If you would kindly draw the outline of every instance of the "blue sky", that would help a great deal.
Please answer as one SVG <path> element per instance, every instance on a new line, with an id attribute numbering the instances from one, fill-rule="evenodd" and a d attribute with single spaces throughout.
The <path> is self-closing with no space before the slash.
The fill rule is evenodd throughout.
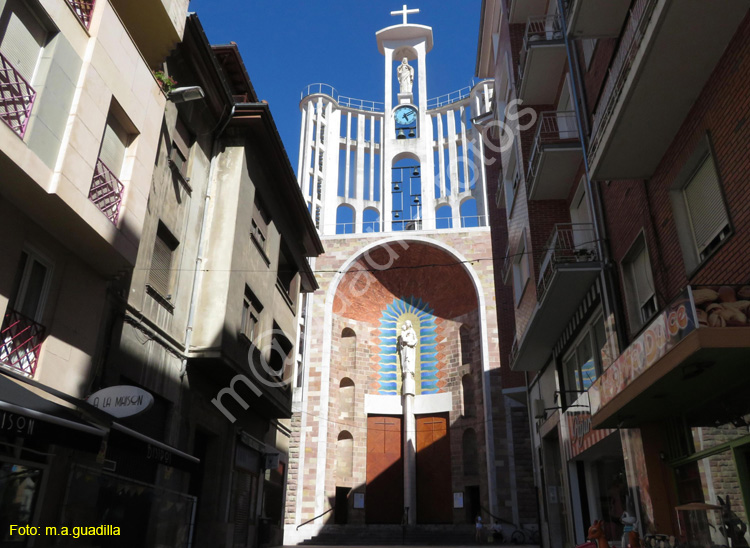
<path id="1" fill-rule="evenodd" d="M 402 22 L 401 17 L 390 16 L 390 11 L 401 10 L 404 0 L 259 0 L 190 0 L 190 10 L 198 13 L 211 44 L 221 44 L 233 41 L 238 44 L 252 82 L 260 98 L 268 101 L 293 167 L 296 172 L 300 121 L 299 103 L 301 90 L 309 84 L 320 82 L 332 85 L 344 96 L 383 102 L 384 57 L 378 52 L 375 35 L 378 30 Z M 435 46 L 428 56 L 428 94 L 431 98 L 469 86 L 475 67 L 481 0 L 416 0 L 408 7 L 422 10 L 419 14 L 409 16 L 409 22 L 432 26 Z"/>

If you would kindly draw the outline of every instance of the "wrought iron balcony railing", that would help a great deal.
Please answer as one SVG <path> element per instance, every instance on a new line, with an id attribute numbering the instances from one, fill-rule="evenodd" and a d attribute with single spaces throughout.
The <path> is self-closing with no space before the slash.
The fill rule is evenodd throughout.
<path id="1" fill-rule="evenodd" d="M 123 194 L 124 186 L 108 167 L 98 158 L 89 195 L 89 199 L 102 211 L 112 223 L 116 225 L 118 220 Z"/>
<path id="2" fill-rule="evenodd" d="M 554 145 L 578 142 L 579 138 L 575 111 L 551 111 L 541 113 L 537 128 L 534 145 L 529 163 L 529 168 L 527 180 L 527 195 L 531 195 L 531 188 L 535 179 L 541 159 L 542 153 L 542 148 L 547 145 Z"/>
<path id="3" fill-rule="evenodd" d="M 35 91 L 31 86 L 15 68 L 6 57 L 0 54 L 0 117 L 17 135 L 23 139 L 28 123 L 36 95 Z"/>
<path id="4" fill-rule="evenodd" d="M 67 2 L 80 21 L 86 29 L 89 29 L 91 21 L 91 16 L 94 8 L 95 0 L 67 0 Z"/>
<path id="5" fill-rule="evenodd" d="M 606 80 L 594 115 L 591 141 L 589 147 L 589 157 L 593 158 L 599 147 L 607 125 L 613 114 L 619 98 L 645 34 L 646 29 L 657 4 L 658 0 L 637 0 L 631 10 L 615 56 L 610 66 Z"/>
<path id="6" fill-rule="evenodd" d="M 45 327 L 14 310 L 7 309 L 0 333 L 0 364 L 4 365 L 28 375 L 33 376 L 35 372 L 45 333 Z"/>
<path id="7" fill-rule="evenodd" d="M 524 74 L 524 69 L 529 50 L 533 45 L 556 40 L 561 40 L 564 38 L 561 19 L 559 15 L 550 15 L 531 17 L 528 18 L 524 36 L 523 48 L 520 53 L 518 89 L 520 89 L 521 84 Z"/>
<path id="8" fill-rule="evenodd" d="M 537 300 L 541 303 L 551 283 L 554 274 L 560 264 L 565 264 L 599 261 L 594 232 L 594 225 L 589 223 L 561 223 L 556 225 L 546 245 L 546 254 L 540 268 L 539 279 L 537 285 Z"/>

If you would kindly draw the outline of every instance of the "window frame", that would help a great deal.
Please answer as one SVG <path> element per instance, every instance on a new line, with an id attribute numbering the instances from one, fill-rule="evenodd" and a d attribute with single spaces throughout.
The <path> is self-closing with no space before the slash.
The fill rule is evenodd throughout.
<path id="1" fill-rule="evenodd" d="M 656 288 L 653 277 L 653 271 L 648 244 L 644 230 L 641 230 L 632 243 L 620 263 L 620 270 L 622 278 L 622 284 L 625 294 L 625 300 L 629 318 L 631 333 L 636 333 L 654 317 L 659 312 L 659 303 Z M 646 277 L 651 286 L 651 295 L 644 299 L 638 293 L 638 285 L 634 271 L 637 260 L 644 253 L 648 269 Z M 654 309 L 645 315 L 643 308 L 651 302 Z"/>
<path id="2" fill-rule="evenodd" d="M 28 317 L 36 323 L 43 325 L 43 317 L 50 291 L 54 272 L 54 263 L 46 256 L 30 245 L 24 245 L 21 253 L 26 257 L 23 267 L 17 272 L 18 278 L 12 300 L 7 307 L 21 314 L 20 310 L 28 296 L 27 292 L 34 261 L 46 269 L 35 313 Z"/>
<path id="3" fill-rule="evenodd" d="M 607 345 L 606 332 L 606 326 L 603 309 L 600 305 L 583 324 L 579 333 L 569 345 L 561 360 L 563 382 L 565 391 L 582 393 L 588 389 L 584 384 L 584 378 L 582 368 L 585 363 L 576 363 L 575 369 L 569 368 L 570 358 L 575 358 L 576 362 L 580 361 L 578 351 L 587 338 L 590 347 L 596 375 L 591 381 L 590 386 L 603 374 L 603 367 L 600 349 Z M 598 344 L 596 333 L 596 327 L 598 323 L 602 324 L 604 337 L 601 348 L 597 348 Z M 574 372 L 578 373 L 581 385 L 579 388 Z M 572 398 L 568 401 L 573 401 L 577 398 Z"/>
<path id="4" fill-rule="evenodd" d="M 513 286 L 516 309 L 518 307 L 529 283 L 531 276 L 530 256 L 527 252 L 527 244 L 526 229 L 524 228 L 520 239 L 513 257 L 512 269 L 513 273 Z M 525 274 L 524 280 L 520 278 Z"/>
<path id="5" fill-rule="evenodd" d="M 151 254 L 146 289 L 152 296 L 169 310 L 171 311 L 175 308 L 173 302 L 177 284 L 176 274 L 178 270 L 175 266 L 177 251 L 180 246 L 180 242 L 174 235 L 172 231 L 159 219 L 154 237 L 154 243 Z M 169 259 L 169 265 L 167 277 L 167 287 L 165 288 L 159 286 L 162 282 L 152 277 L 152 273 L 154 269 L 155 256 L 157 251 L 157 245 L 160 240 L 170 250 Z"/>
<path id="6" fill-rule="evenodd" d="M 268 230 L 271 219 L 259 196 L 256 194 L 251 221 L 251 226 L 250 235 L 252 240 L 260 252 L 267 264 L 271 264 L 268 257 Z"/>
<path id="7" fill-rule="evenodd" d="M 735 233 L 734 226 L 724 187 L 720 163 L 714 149 L 710 132 L 706 132 L 684 164 L 671 186 L 669 191 L 675 227 L 683 258 L 685 269 L 688 279 L 692 278 Z M 702 252 L 698 250 L 687 202 L 684 195 L 684 190 L 693 180 L 698 171 L 709 157 L 713 162 L 717 182 L 726 219 L 726 224 Z"/>
<path id="8" fill-rule="evenodd" d="M 250 287 L 246 283 L 244 292 L 242 312 L 239 335 L 252 345 L 258 344 L 261 315 L 264 308 L 262 304 Z M 248 328 L 251 324 L 252 326 L 248 332 Z"/>

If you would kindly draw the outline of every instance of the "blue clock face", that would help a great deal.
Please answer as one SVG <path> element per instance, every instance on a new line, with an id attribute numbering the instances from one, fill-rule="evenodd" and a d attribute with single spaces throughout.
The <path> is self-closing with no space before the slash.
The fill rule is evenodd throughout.
<path id="1" fill-rule="evenodd" d="M 414 124 L 416 120 L 417 116 L 415 109 L 408 107 L 400 107 L 394 112 L 396 124 L 402 125 L 409 126 Z"/>

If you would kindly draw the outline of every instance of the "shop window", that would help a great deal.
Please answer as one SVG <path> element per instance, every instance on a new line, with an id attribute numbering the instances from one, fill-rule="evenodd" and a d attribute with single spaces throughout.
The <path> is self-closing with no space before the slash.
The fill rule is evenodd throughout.
<path id="1" fill-rule="evenodd" d="M 631 330 L 634 333 L 638 332 L 643 325 L 657 312 L 657 301 L 648 251 L 643 233 L 641 233 L 621 263 Z"/>
<path id="2" fill-rule="evenodd" d="M 260 315 L 263 309 L 263 306 L 249 287 L 245 285 L 245 291 L 243 301 L 243 309 L 241 323 L 240 334 L 248 341 L 252 344 L 258 344 L 259 330 L 259 321 Z"/>
<path id="3" fill-rule="evenodd" d="M 570 350 L 563 360 L 567 389 L 582 392 L 587 390 L 602 372 L 601 359 L 602 350 L 607 346 L 603 316 L 599 313 L 588 323 L 584 327 L 581 334 L 571 346 Z"/>
<path id="4" fill-rule="evenodd" d="M 526 236 L 526 232 L 524 228 L 517 250 L 514 255 L 512 268 L 513 272 L 513 281 L 516 307 L 519 305 L 523 294 L 530 277 L 530 256 L 527 251 Z"/>
<path id="5" fill-rule="evenodd" d="M 731 226 L 721 187 L 720 178 L 715 159 L 712 153 L 708 136 L 699 145 L 678 176 L 670 193 L 678 235 L 683 254 L 686 270 L 690 273 L 708 258 L 726 239 L 732 232 Z"/>
<path id="6" fill-rule="evenodd" d="M 41 469 L 31 468 L 18 464 L 14 464 L 2 462 L 0 466 L 0 514 L 3 518 L 4 524 L 12 524 L 20 527 L 31 523 L 39 491 L 41 487 L 42 473 Z M 25 538 L 17 533 L 13 534 L 6 529 L 3 533 L 3 540 L 12 545 L 22 546 L 25 542 Z"/>

